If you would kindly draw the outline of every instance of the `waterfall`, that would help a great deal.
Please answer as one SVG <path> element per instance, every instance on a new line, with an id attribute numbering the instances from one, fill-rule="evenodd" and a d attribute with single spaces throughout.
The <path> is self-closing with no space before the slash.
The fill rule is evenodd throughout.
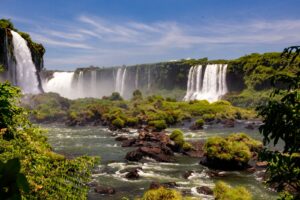
<path id="1" fill-rule="evenodd" d="M 85 81 L 84 83 L 83 71 L 80 71 L 78 75 L 77 84 L 77 91 L 80 93 L 78 93 L 80 98 L 81 96 L 82 98 L 86 96 L 85 94 L 87 93 L 85 91 L 86 89 L 84 86 Z"/>
<path id="2" fill-rule="evenodd" d="M 47 81 L 43 84 L 43 88 L 45 92 L 52 92 L 59 93 L 61 96 L 72 99 L 76 98 L 79 96 L 77 90 L 74 90 L 72 87 L 72 83 L 74 75 L 74 72 L 54 72 L 53 74 L 53 78 Z"/>
<path id="3" fill-rule="evenodd" d="M 90 96 L 95 97 L 97 97 L 97 71 L 95 70 L 91 70 L 93 71 L 89 71 L 91 72 L 90 87 Z"/>
<path id="4" fill-rule="evenodd" d="M 147 89 L 150 90 L 151 86 L 151 71 L 149 66 L 148 68 L 148 76 L 147 85 Z"/>
<path id="5" fill-rule="evenodd" d="M 13 31 L 11 31 L 12 36 L 13 39 L 14 55 L 16 59 L 16 79 L 15 77 L 16 84 L 22 88 L 23 93 L 31 93 L 35 94 L 40 93 L 39 87 L 38 86 L 39 84 L 37 76 L 36 68 L 32 60 L 32 58 L 30 50 L 28 47 L 26 40 L 21 37 L 17 32 Z"/>
<path id="6" fill-rule="evenodd" d="M 123 96 L 124 96 L 124 95 L 125 90 L 124 92 L 125 88 L 126 72 L 126 69 L 125 67 L 122 78 L 121 90 L 120 95 Z"/>
<path id="7" fill-rule="evenodd" d="M 115 91 L 119 93 L 120 93 L 121 96 L 123 96 L 125 91 L 125 87 L 126 73 L 126 67 L 122 68 L 118 68 L 117 73 L 116 81 L 115 86 Z"/>
<path id="8" fill-rule="evenodd" d="M 137 69 L 139 69 L 137 66 L 136 70 L 135 81 L 135 88 L 137 91 L 138 87 L 138 81 L 139 83 L 138 74 L 139 70 Z"/>
<path id="9" fill-rule="evenodd" d="M 213 102 L 219 100 L 221 96 L 227 93 L 226 76 L 227 64 L 209 64 L 204 68 L 204 72 L 202 65 L 194 66 L 190 68 L 188 76 L 187 89 L 186 94 L 184 98 L 185 101 L 193 100 L 198 99 L 196 100 L 201 100 L 205 99 L 209 101 L 209 102 Z M 204 73 L 203 76 L 202 72 Z"/>

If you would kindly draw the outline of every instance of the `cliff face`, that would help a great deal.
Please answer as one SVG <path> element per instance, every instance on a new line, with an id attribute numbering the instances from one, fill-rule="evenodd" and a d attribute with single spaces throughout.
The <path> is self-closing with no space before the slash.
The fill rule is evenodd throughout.
<path id="1" fill-rule="evenodd" d="M 0 26 L 0 63 L 4 68 L 4 72 L 0 74 L 0 80 L 4 81 L 5 80 L 9 80 L 12 84 L 17 85 L 18 85 L 16 77 L 16 59 L 14 55 L 14 49 L 12 39 L 12 35 L 9 28 L 1 28 Z M 40 75 L 41 70 L 44 68 L 43 57 L 45 51 L 42 45 L 34 43 L 30 38 L 28 34 L 22 33 L 20 31 L 20 34 L 27 42 L 29 48 L 31 52 L 32 60 L 36 68 L 36 75 L 39 82 L 39 86 L 38 86 L 41 92 L 43 91 Z"/>

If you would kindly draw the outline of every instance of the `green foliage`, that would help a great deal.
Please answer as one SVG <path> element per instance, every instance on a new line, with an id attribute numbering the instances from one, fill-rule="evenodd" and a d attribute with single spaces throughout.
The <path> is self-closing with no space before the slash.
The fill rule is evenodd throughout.
<path id="1" fill-rule="evenodd" d="M 203 119 L 199 119 L 195 121 L 195 126 L 199 128 L 202 128 L 204 124 L 204 120 Z"/>
<path id="2" fill-rule="evenodd" d="M 126 119 L 126 125 L 130 127 L 134 127 L 134 126 L 138 125 L 139 120 L 137 119 L 139 118 L 134 117 L 130 117 Z"/>
<path id="3" fill-rule="evenodd" d="M 261 155 L 262 159 L 269 161 L 267 172 L 269 176 L 267 182 L 275 186 L 278 191 L 290 191 L 295 199 L 300 198 L 300 156 L 299 158 L 300 150 L 300 73 L 299 69 L 300 51 L 300 46 L 296 46 L 285 49 L 281 57 L 283 65 L 283 67 L 279 68 L 281 73 L 276 74 L 271 77 L 272 85 L 275 86 L 279 83 L 283 83 L 287 86 L 287 90 L 285 90 L 275 87 L 271 95 L 273 97 L 280 96 L 280 100 L 271 99 L 267 104 L 257 108 L 259 114 L 263 119 L 264 124 L 259 129 L 264 138 L 264 143 L 267 144 L 271 142 L 276 145 L 280 139 L 284 142 L 284 148 L 283 152 L 273 152 L 269 150 L 265 150 Z M 286 73 L 286 71 L 293 71 L 296 64 L 298 67 L 294 74 Z"/>
<path id="4" fill-rule="evenodd" d="M 156 131 L 160 131 L 167 128 L 167 124 L 166 124 L 165 120 L 152 120 L 154 121 L 149 121 L 148 123 L 149 125 L 154 127 Z"/>
<path id="5" fill-rule="evenodd" d="M 4 163 L 0 161 L 0 198 L 3 199 L 21 199 L 21 192 L 26 193 L 30 192 L 29 191 L 29 185 L 27 180 L 24 174 L 20 173 L 21 164 L 20 163 L 19 159 L 15 158 L 16 159 L 11 159 Z"/>
<path id="6" fill-rule="evenodd" d="M 111 94 L 112 95 L 108 97 L 109 100 L 114 101 L 119 101 L 123 100 L 123 99 L 119 93 L 118 92 L 114 92 Z"/>
<path id="7" fill-rule="evenodd" d="M 123 121 L 121 118 L 117 118 L 113 120 L 112 123 L 113 126 L 120 129 L 124 127 L 125 125 L 124 119 Z"/>
<path id="8" fill-rule="evenodd" d="M 221 161 L 232 162 L 243 165 L 247 164 L 250 159 L 252 155 L 251 150 L 253 151 L 257 149 L 261 146 L 261 143 L 251 138 L 245 134 L 243 133 L 239 133 L 241 134 L 233 134 L 225 138 L 220 137 L 218 136 L 209 138 L 206 142 L 204 148 L 204 152 L 208 159 L 213 160 Z"/>
<path id="9" fill-rule="evenodd" d="M 136 100 L 141 100 L 143 98 L 142 93 L 140 90 L 135 90 L 133 93 L 133 98 L 131 99 Z"/>
<path id="10" fill-rule="evenodd" d="M 24 119 L 21 117 L 16 117 L 19 116 L 23 111 L 24 113 L 23 109 L 16 105 L 19 103 L 19 99 L 21 95 L 20 93 L 20 89 L 16 87 L 13 87 L 7 82 L 4 83 L 0 83 L 0 129 L 6 131 L 3 133 L 3 137 L 7 139 L 12 139 L 16 130 L 18 126 L 22 126 L 24 123 Z"/>
<path id="11" fill-rule="evenodd" d="M 173 130 L 170 136 L 170 139 L 174 141 L 176 145 L 178 145 L 179 148 L 185 150 L 183 151 L 187 151 L 191 149 L 192 149 L 192 145 L 184 140 L 184 136 L 182 131 L 178 129 Z"/>
<path id="12" fill-rule="evenodd" d="M 0 83 L 0 99 L 1 103 L 0 112 L 1 120 L 0 133 L 0 161 L 10 165 L 10 160 L 18 157 L 21 163 L 21 168 L 16 165 L 10 167 L 17 179 L 13 178 L 17 183 L 18 187 L 25 184 L 25 180 L 18 172 L 24 174 L 29 184 L 29 193 L 21 193 L 23 199 L 86 199 L 88 188 L 85 183 L 90 179 L 90 171 L 94 166 L 97 159 L 90 157 L 80 157 L 70 160 L 61 155 L 54 153 L 44 137 L 44 133 L 41 129 L 34 127 L 28 120 L 27 112 L 22 108 L 18 106 L 18 98 L 20 95 L 20 91 L 18 88 L 11 86 L 7 83 Z M 5 136 L 9 131 L 13 137 L 8 137 Z M 5 176 L 10 176 L 10 173 L 5 172 Z M 4 179 L 8 180 L 11 178 L 7 177 Z"/>
<path id="13" fill-rule="evenodd" d="M 164 188 L 165 187 L 161 187 L 157 189 L 152 189 L 147 191 L 140 200 L 181 200 L 183 199 L 182 195 L 178 191 L 170 189 Z"/>
<path id="14" fill-rule="evenodd" d="M 0 19 L 0 28 L 4 28 L 4 29 L 8 28 L 12 30 L 16 30 L 13 24 L 10 19 Z"/>
<path id="15" fill-rule="evenodd" d="M 203 114 L 202 117 L 203 120 L 207 122 L 213 121 L 215 119 L 215 115 L 213 114 Z"/>
<path id="16" fill-rule="evenodd" d="M 218 181 L 213 191 L 216 200 L 252 200 L 252 196 L 250 192 L 245 188 L 240 186 L 238 187 L 232 188 L 224 182 Z"/>

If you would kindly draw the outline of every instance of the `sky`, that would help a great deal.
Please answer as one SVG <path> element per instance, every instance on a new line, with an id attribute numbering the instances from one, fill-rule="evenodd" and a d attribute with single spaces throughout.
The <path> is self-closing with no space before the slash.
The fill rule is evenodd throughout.
<path id="1" fill-rule="evenodd" d="M 73 70 L 78 67 L 86 67 L 92 65 L 102 67 L 138 64 L 191 58 L 232 59 L 255 52 L 261 53 L 275 51 L 281 51 L 287 46 L 300 44 L 300 0 L 294 0 L 151 0 L 25 0 L 0 0 L 0 18 L 10 18 L 18 30 L 29 33 L 34 41 L 41 43 L 46 47 L 46 53 L 44 59 L 46 69 Z"/>

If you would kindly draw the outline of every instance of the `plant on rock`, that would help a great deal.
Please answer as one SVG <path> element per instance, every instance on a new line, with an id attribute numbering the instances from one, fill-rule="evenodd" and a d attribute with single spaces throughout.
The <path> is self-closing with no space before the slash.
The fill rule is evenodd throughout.
<path id="1" fill-rule="evenodd" d="M 207 159 L 201 163 L 209 166 L 213 168 L 232 169 L 242 169 L 247 167 L 248 162 L 252 156 L 252 152 L 262 145 L 257 141 L 242 133 L 239 134 L 233 134 L 225 138 L 223 138 L 218 136 L 209 138 L 206 142 L 204 146 L 204 152 Z"/>
<path id="2" fill-rule="evenodd" d="M 161 187 L 157 189 L 151 189 L 146 192 L 140 200 L 181 200 L 183 199 L 182 195 L 178 191 L 170 189 L 164 188 L 165 187 Z"/>
<path id="3" fill-rule="evenodd" d="M 181 149 L 185 151 L 189 151 L 188 150 L 192 149 L 192 145 L 184 140 L 183 132 L 180 130 L 177 129 L 173 131 L 170 136 L 170 139 L 174 141 L 179 150 L 181 150 Z"/>
<path id="4" fill-rule="evenodd" d="M 246 188 L 242 187 L 238 187 L 232 188 L 228 185 L 225 183 L 220 181 L 219 183 L 218 181 L 213 191 L 214 195 L 216 200 L 252 200 L 252 196 L 251 194 Z"/>

